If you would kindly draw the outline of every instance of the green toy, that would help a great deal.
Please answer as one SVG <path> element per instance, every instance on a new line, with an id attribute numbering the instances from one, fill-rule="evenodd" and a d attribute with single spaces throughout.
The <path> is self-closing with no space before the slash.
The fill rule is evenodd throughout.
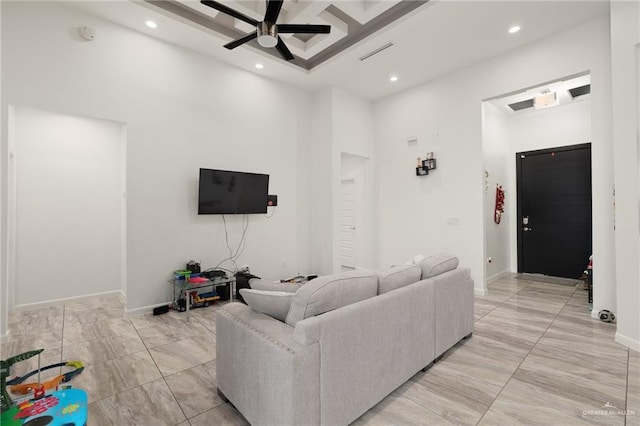
<path id="1" fill-rule="evenodd" d="M 10 373 L 10 367 L 15 363 L 23 361 L 41 353 L 44 349 L 29 351 L 9 358 L 5 360 L 0 360 L 0 375 L 1 397 L 1 413 L 4 413 L 13 407 L 12 401 L 6 389 L 6 380 Z"/>

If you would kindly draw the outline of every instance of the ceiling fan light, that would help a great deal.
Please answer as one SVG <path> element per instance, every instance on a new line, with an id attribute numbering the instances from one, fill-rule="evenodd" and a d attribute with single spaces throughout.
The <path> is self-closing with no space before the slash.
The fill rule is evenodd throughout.
<path id="1" fill-rule="evenodd" d="M 266 48 L 271 48 L 276 46 L 278 42 L 277 29 L 276 25 L 265 22 L 260 22 L 257 27 L 257 40 L 259 45 Z"/>
<path id="2" fill-rule="evenodd" d="M 277 39 L 274 37 L 270 35 L 261 35 L 260 37 L 259 35 L 257 40 L 258 42 L 262 47 L 269 48 L 275 47 L 277 44 Z"/>

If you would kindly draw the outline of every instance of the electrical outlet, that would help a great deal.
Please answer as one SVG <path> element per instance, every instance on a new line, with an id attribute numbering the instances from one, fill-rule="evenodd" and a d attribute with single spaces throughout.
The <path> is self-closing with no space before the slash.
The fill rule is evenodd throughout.
<path id="1" fill-rule="evenodd" d="M 457 226 L 460 222 L 460 219 L 457 217 L 447 217 L 446 222 L 447 225 Z"/>

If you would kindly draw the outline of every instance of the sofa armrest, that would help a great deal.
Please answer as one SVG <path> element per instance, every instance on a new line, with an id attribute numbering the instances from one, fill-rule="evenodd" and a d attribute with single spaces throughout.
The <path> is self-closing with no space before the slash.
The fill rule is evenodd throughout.
<path id="1" fill-rule="evenodd" d="M 436 319 L 435 342 L 435 356 L 438 357 L 453 346 L 463 338 L 473 332 L 474 316 L 474 285 L 470 275 L 470 269 L 462 267 L 446 272 L 432 278 L 435 283 L 435 301 Z"/>
<path id="2" fill-rule="evenodd" d="M 216 371 L 218 388 L 227 397 L 252 425 L 315 424 L 320 423 L 319 391 L 319 344 L 302 345 L 294 341 L 292 327 L 256 311 L 241 303 L 230 303 L 221 308 L 216 315 Z"/>

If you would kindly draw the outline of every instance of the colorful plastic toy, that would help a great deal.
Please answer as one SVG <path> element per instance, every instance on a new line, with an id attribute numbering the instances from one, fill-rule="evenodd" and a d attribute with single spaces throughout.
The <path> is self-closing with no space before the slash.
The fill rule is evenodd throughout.
<path id="1" fill-rule="evenodd" d="M 193 303 L 190 307 L 207 307 L 216 300 L 220 299 L 216 292 L 211 292 L 199 294 L 195 291 L 191 293 Z"/>
<path id="2" fill-rule="evenodd" d="M 13 406 L 12 401 L 6 390 L 7 383 L 6 380 L 10 373 L 10 369 L 13 364 L 23 361 L 41 353 L 45 349 L 40 349 L 22 353 L 4 360 L 0 360 L 0 368 L 1 404 L 1 412 L 4 413 L 7 411 Z"/>
<path id="3" fill-rule="evenodd" d="M 16 393 L 25 394 L 31 391 L 34 391 L 40 388 L 44 390 L 56 389 L 62 383 L 66 383 L 74 377 L 81 373 L 84 369 L 84 364 L 80 361 L 70 361 L 50 365 L 42 368 L 39 370 L 35 370 L 20 377 L 8 381 L 7 383 L 11 392 Z M 41 371 L 65 366 L 74 367 L 74 370 L 65 373 L 57 376 L 43 383 L 34 382 L 30 383 L 21 383 L 29 377 Z"/>
<path id="4" fill-rule="evenodd" d="M 24 401 L 13 407 L 8 411 L 2 414 L 0 421 L 1 426 L 22 426 L 26 425 L 33 426 L 39 425 L 58 426 L 66 426 L 70 425 L 79 426 L 86 426 L 87 422 L 87 396 L 85 391 L 78 389 L 63 389 L 65 390 L 56 391 L 41 398 Z"/>

